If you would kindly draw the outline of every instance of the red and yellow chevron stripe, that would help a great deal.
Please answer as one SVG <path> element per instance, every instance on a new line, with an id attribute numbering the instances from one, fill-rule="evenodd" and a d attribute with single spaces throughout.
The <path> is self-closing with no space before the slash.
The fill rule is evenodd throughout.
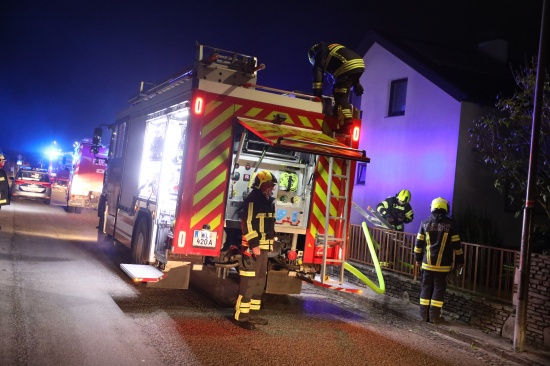
<path id="1" fill-rule="evenodd" d="M 317 114 L 306 115 L 299 111 L 282 109 L 278 106 L 244 100 L 213 94 L 207 93 L 203 95 L 206 101 L 203 116 L 192 116 L 188 123 L 189 143 L 182 181 L 183 191 L 182 200 L 179 206 L 176 224 L 176 239 L 181 231 L 185 232 L 186 242 L 182 248 L 175 247 L 175 254 L 217 255 L 220 249 L 224 223 L 224 216 L 227 197 L 227 184 L 230 175 L 235 117 L 240 116 L 269 121 L 274 119 L 277 114 L 287 115 L 286 124 L 309 129 L 321 130 L 322 120 Z M 209 225 L 211 231 L 217 232 L 218 240 L 215 252 L 208 248 L 192 248 L 190 244 L 193 231 L 202 229 L 204 225 Z"/>

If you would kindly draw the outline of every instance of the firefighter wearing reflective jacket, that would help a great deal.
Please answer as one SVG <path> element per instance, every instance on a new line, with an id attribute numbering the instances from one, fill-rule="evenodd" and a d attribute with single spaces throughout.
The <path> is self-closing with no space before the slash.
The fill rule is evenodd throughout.
<path id="1" fill-rule="evenodd" d="M 10 203 L 9 187 L 9 183 L 7 175 L 3 169 L 5 163 L 5 159 L 4 155 L 0 152 L 0 209 L 2 205 L 9 205 Z"/>
<path id="2" fill-rule="evenodd" d="M 271 197 L 277 180 L 270 171 L 260 171 L 255 176 L 251 192 L 244 200 L 241 220 L 242 236 L 242 254 L 240 270 L 239 269 L 240 279 L 239 293 L 235 308 L 235 319 L 240 327 L 247 329 L 255 329 L 255 324 L 266 325 L 268 320 L 257 316 L 261 306 L 261 300 L 266 283 L 268 254 L 273 248 L 275 233 L 275 208 L 274 204 L 275 198 Z"/>
<path id="3" fill-rule="evenodd" d="M 377 205 L 376 210 L 393 226 L 396 231 L 404 231 L 404 224 L 412 222 L 414 217 L 414 213 L 410 204 L 411 198 L 410 190 L 404 189 L 394 196 L 389 197 Z"/>
<path id="4" fill-rule="evenodd" d="M 463 250 L 458 231 L 453 220 L 448 217 L 449 209 L 448 201 L 440 197 L 433 200 L 431 204 L 431 217 L 421 222 L 415 245 L 415 258 L 417 265 L 422 268 L 420 302 L 420 315 L 422 320 L 440 324 L 445 319 L 441 316 L 447 284 L 447 277 L 453 266 L 453 253 L 454 255 L 454 266 L 458 268 L 463 266 L 464 260 Z"/>
<path id="5" fill-rule="evenodd" d="M 360 78 L 365 69 L 363 58 L 351 50 L 339 44 L 329 44 L 321 42 L 312 46 L 308 53 L 309 60 L 313 67 L 313 95 L 322 98 L 323 78 L 325 74 L 333 78 L 334 83 L 333 88 L 334 105 L 333 116 L 338 117 L 337 132 L 349 134 L 349 128 L 352 123 L 352 114 L 350 101 L 349 100 L 352 87 L 357 96 L 363 95 L 363 88 L 359 81 Z"/>

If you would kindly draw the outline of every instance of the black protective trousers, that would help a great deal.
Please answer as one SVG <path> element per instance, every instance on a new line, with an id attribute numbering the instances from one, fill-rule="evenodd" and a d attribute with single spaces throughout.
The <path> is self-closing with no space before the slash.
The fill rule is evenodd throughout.
<path id="1" fill-rule="evenodd" d="M 429 319 L 435 319 L 440 318 L 447 286 L 447 279 L 449 272 L 439 272 L 426 270 L 422 270 L 422 275 L 421 288 L 420 295 L 421 315 L 425 320 L 429 320 L 426 317 L 429 309 Z"/>
<path id="2" fill-rule="evenodd" d="M 336 80 L 333 89 L 334 104 L 333 117 L 339 117 L 339 111 L 342 113 L 343 121 L 339 121 L 338 128 L 342 127 L 345 123 L 351 123 L 352 119 L 352 113 L 350 100 L 350 96 L 351 90 L 359 81 L 361 74 L 359 73 L 352 74 L 346 75 Z"/>
<path id="3" fill-rule="evenodd" d="M 252 268 L 248 268 L 240 271 L 240 277 L 239 294 L 235 308 L 235 319 L 239 321 L 245 321 L 249 320 L 251 314 L 253 316 L 260 310 L 261 304 L 261 299 L 265 288 L 267 277 L 268 250 L 261 250 L 261 254 L 252 261 L 253 265 L 253 271 L 254 275 L 252 275 Z"/>

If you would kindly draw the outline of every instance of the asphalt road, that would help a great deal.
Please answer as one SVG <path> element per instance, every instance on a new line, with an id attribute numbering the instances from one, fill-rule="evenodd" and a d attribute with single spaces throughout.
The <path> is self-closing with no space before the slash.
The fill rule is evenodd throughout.
<path id="1" fill-rule="evenodd" d="M 329 365 L 513 365 L 507 361 L 454 340 L 423 326 L 371 308 L 361 308 L 352 301 L 328 290 L 305 284 L 301 295 L 269 295 L 264 298 L 262 311 L 270 323 L 251 332 L 240 328 L 232 322 L 232 302 L 236 296 L 237 276 L 232 272 L 227 280 L 218 279 L 210 268 L 192 275 L 192 288 L 188 290 L 155 289 L 134 285 L 119 268 L 119 263 L 128 261 L 129 253 L 122 245 L 98 247 L 96 240 L 97 215 L 94 211 L 84 211 L 80 214 L 69 214 L 64 210 L 62 192 L 58 190 L 52 205 L 21 200 L 0 209 L 0 365 Z"/>

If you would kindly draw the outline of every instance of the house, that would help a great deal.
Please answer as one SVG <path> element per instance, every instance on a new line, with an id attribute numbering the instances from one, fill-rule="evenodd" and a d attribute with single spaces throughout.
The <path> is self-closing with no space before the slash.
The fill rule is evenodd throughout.
<path id="1" fill-rule="evenodd" d="M 505 64 L 506 42 L 499 40 L 488 42 L 470 50 L 463 50 L 369 32 L 357 50 L 364 58 L 366 69 L 360 81 L 365 90 L 361 100 L 362 119 L 361 146 L 371 159 L 371 164 L 358 166 L 353 201 L 361 207 L 375 206 L 382 200 L 404 189 L 411 190 L 414 221 L 404 226 L 406 232 L 416 232 L 422 220 L 429 216 L 431 201 L 438 196 L 449 200 L 453 216 L 465 230 L 480 230 L 486 235 L 495 230 L 497 234 L 488 239 L 495 242 L 485 244 L 518 249 L 521 242 L 521 218 L 514 218 L 514 210 L 506 206 L 506 200 L 493 186 L 494 179 L 486 167 L 479 162 L 470 140 L 468 131 L 474 120 L 493 111 L 498 93 L 512 96 L 514 85 L 509 66 Z M 364 220 L 358 212 L 352 210 L 351 223 L 358 224 Z"/>

